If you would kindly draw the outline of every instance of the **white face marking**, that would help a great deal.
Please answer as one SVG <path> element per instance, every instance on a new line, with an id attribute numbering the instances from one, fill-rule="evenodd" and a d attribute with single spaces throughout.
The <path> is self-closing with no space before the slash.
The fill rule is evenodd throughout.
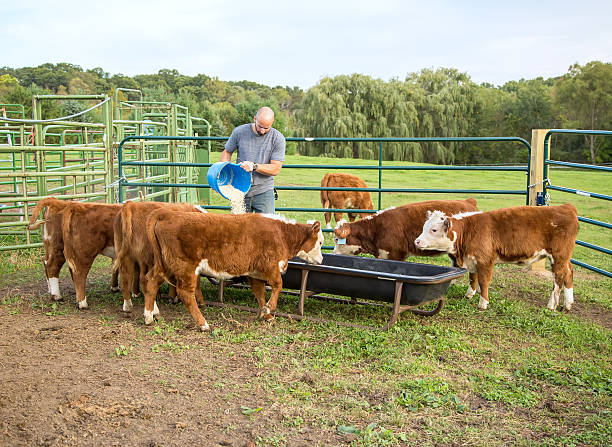
<path id="1" fill-rule="evenodd" d="M 80 309 L 84 309 L 88 307 L 86 296 L 82 301 L 78 301 L 78 308 Z"/>
<path id="2" fill-rule="evenodd" d="M 116 257 L 114 247 L 112 246 L 108 246 L 110 247 L 106 247 L 101 253 L 102 255 L 113 259 Z"/>
<path id="3" fill-rule="evenodd" d="M 333 252 L 333 254 L 348 255 L 353 255 L 357 253 L 361 248 L 361 246 L 355 245 L 341 244 L 337 244 L 336 242 Z"/>
<path id="4" fill-rule="evenodd" d="M 196 276 L 202 275 L 216 278 L 222 280 L 226 280 L 231 278 L 235 276 L 225 272 L 218 272 L 212 269 L 209 265 L 207 259 L 203 259 L 198 266 L 195 271 Z"/>
<path id="5" fill-rule="evenodd" d="M 320 229 L 317 236 L 317 241 L 312 249 L 308 253 L 301 249 L 297 254 L 297 258 L 298 257 L 310 263 L 317 264 L 321 264 L 323 260 L 323 256 L 321 252 L 321 247 L 323 243 L 324 239 L 323 235 Z"/>
<path id="6" fill-rule="evenodd" d="M 379 248 L 377 258 L 382 259 L 388 259 L 389 257 L 389 252 L 385 250 Z"/>
<path id="7" fill-rule="evenodd" d="M 48 283 L 49 293 L 57 300 L 59 300 L 61 296 L 60 295 L 59 282 L 59 278 L 55 277 L 53 277 L 48 279 Z"/>
<path id="8" fill-rule="evenodd" d="M 335 229 L 338 229 L 344 224 L 348 222 L 344 219 L 342 219 L 336 223 Z"/>
<path id="9" fill-rule="evenodd" d="M 422 232 L 415 241 L 415 245 L 418 249 L 425 250 L 435 250 L 453 254 L 455 252 L 454 243 L 457 236 L 455 232 L 453 232 L 454 236 L 452 241 L 448 236 L 444 228 L 445 220 L 447 219 L 446 215 L 440 211 L 434 211 L 432 212 L 428 212 L 428 219 L 424 224 Z"/>

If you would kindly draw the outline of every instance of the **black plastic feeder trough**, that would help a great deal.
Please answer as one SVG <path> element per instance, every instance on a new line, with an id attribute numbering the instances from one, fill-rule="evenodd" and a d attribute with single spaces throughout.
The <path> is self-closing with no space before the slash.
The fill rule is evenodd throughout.
<path id="1" fill-rule="evenodd" d="M 304 302 L 306 297 L 357 304 L 373 304 L 358 301 L 359 298 L 393 304 L 393 312 L 387 324 L 377 329 L 386 330 L 395 323 L 400 313 L 409 310 L 416 314 L 428 316 L 436 315 L 442 309 L 446 293 L 451 281 L 462 276 L 467 271 L 461 268 L 342 255 L 323 254 L 323 264 L 315 265 L 306 263 L 296 258 L 290 260 L 287 271 L 283 276 L 283 289 L 294 289 L 299 291 L 298 314 L 289 314 L 276 311 L 276 315 L 297 319 L 307 319 L 315 321 L 328 321 L 304 316 Z M 247 278 L 237 278 L 230 281 L 223 281 L 219 283 L 218 303 L 212 302 L 206 304 L 219 305 L 229 305 L 223 302 L 223 286 L 244 282 Z M 438 306 L 432 310 L 422 310 L 416 308 L 422 305 L 438 301 Z M 318 292 L 349 297 L 349 300 L 316 295 Z M 257 309 L 235 305 L 228 306 L 256 312 Z M 362 328 L 367 326 L 338 322 L 336 323 Z"/>

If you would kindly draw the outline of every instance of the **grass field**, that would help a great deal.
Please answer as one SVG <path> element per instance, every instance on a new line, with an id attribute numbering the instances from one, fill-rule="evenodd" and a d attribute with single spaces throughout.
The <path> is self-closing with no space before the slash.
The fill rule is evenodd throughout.
<path id="1" fill-rule="evenodd" d="M 162 319 L 153 327 L 145 327 L 141 316 L 142 298 L 135 301 L 137 315 L 128 321 L 119 317 L 120 295 L 107 293 L 109 262 L 97 260 L 89 285 L 92 310 L 79 314 L 70 295 L 61 303 L 49 302 L 47 295 L 31 298 L 14 290 L 31 283 L 44 282 L 38 249 L 25 252 L 0 252 L 0 268 L 6 292 L 0 299 L 0 306 L 8 316 L 30 311 L 32 318 L 61 319 L 70 314 L 100 321 L 100 330 L 112 330 L 123 338 L 112 338 L 102 368 L 130 369 L 139 381 L 150 381 L 152 391 L 162 393 L 179 386 L 194 374 L 208 377 L 208 386 L 223 403 L 243 410 L 223 430 L 229 437 L 245 428 L 253 429 L 257 446 L 331 445 L 371 446 L 419 445 L 424 446 L 606 446 L 612 444 L 612 280 L 575 267 L 575 307 L 570 313 L 544 309 L 553 285 L 550 277 L 533 274 L 517 266 L 496 266 L 491 285 L 489 310 L 477 311 L 478 298 L 464 299 L 467 283 L 465 278 L 450 286 L 442 313 L 428 319 L 405 313 L 391 330 L 382 332 L 279 318 L 271 325 L 256 322 L 248 312 L 207 307 L 203 311 L 212 328 L 211 334 L 197 334 L 183 305 L 162 305 Z M 383 173 L 383 187 L 429 188 L 524 189 L 526 181 L 522 173 L 413 171 Z M 347 322 L 380 326 L 388 319 L 388 309 L 334 304 L 308 299 L 305 314 Z M 612 195 L 612 183 L 607 175 L 555 169 L 550 175 L 552 183 Z M 582 215 L 611 223 L 612 209 L 608 202 L 552 191 L 552 204 L 572 202 Z M 318 186 L 325 171 L 283 169 L 276 184 Z M 277 207 L 320 207 L 319 192 L 280 191 Z M 474 196 L 483 210 L 524 204 L 524 196 Z M 579 238 L 608 248 L 612 247 L 611 231 L 582 224 Z M 285 164 L 369 164 L 365 161 L 288 156 Z M 577 247 L 574 257 L 612 271 L 611 258 Z M 385 194 L 382 208 L 441 196 L 416 194 Z M 230 289 L 225 296 L 234 303 L 254 306 L 251 291 Z M 211 351 L 219 360 L 212 372 L 197 359 Z M 283 294 L 280 305 L 281 311 L 294 312 L 297 298 Z M 348 171 L 360 176 L 372 187 L 377 186 L 377 172 Z M 312 218 L 323 220 L 322 213 L 285 213 L 302 222 Z M 248 369 L 250 376 L 239 380 L 229 374 L 237 363 Z M 205 299 L 214 301 L 216 289 L 207 283 L 204 288 Z M 172 364 L 193 363 L 190 371 L 172 368 Z M 422 261 L 449 264 L 446 256 Z M 217 194 L 213 193 L 214 204 L 225 205 Z M 188 396 L 178 392 L 175 399 L 190 400 Z"/>

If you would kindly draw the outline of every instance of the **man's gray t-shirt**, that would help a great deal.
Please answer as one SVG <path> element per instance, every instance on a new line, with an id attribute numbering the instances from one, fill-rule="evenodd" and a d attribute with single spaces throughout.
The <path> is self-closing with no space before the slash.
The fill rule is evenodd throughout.
<path id="1" fill-rule="evenodd" d="M 277 130 L 273 128 L 261 137 L 253 131 L 251 123 L 236 127 L 225 145 L 227 152 L 232 153 L 238 148 L 237 159 L 237 164 L 246 161 L 251 161 L 258 164 L 269 164 L 271 160 L 284 161 L 286 141 L 283 135 Z M 252 185 L 246 197 L 257 195 L 273 189 L 274 185 L 273 176 L 263 175 L 256 172 L 252 172 Z"/>

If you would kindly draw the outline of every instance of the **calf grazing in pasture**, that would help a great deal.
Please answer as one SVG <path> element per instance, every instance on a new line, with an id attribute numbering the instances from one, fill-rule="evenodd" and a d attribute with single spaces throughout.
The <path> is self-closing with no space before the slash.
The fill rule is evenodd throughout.
<path id="1" fill-rule="evenodd" d="M 415 241 L 415 245 L 421 249 L 438 250 L 449 254 L 459 266 L 467 268 L 470 273 L 470 285 L 466 297 L 472 297 L 479 287 L 481 296 L 478 307 L 485 310 L 488 305 L 488 288 L 492 275 L 494 263 L 514 263 L 528 265 L 541 259 L 548 258 L 554 275 L 554 288 L 547 307 L 553 311 L 559 304 L 560 287 L 563 287 L 565 308 L 570 311 L 573 301 L 573 269 L 570 261 L 579 227 L 576 208 L 571 203 L 559 206 L 541 207 L 521 206 L 474 214 L 448 216 L 442 211 L 429 212 L 421 234 Z"/>
<path id="2" fill-rule="evenodd" d="M 153 321 L 154 300 L 158 289 L 164 280 L 174 279 L 178 295 L 184 303 L 201 331 L 209 330 L 209 326 L 195 303 L 194 292 L 199 274 L 223 280 L 238 276 L 248 276 L 249 284 L 258 302 L 260 311 L 259 316 L 267 320 L 272 320 L 282 286 L 281 274 L 286 271 L 289 259 L 297 256 L 309 262 L 320 264 L 322 260 L 321 248 L 323 239 L 319 221 L 312 224 L 300 224 L 260 214 L 229 215 L 218 214 L 178 213 L 160 209 L 151 214 L 147 221 L 147 234 L 154 253 L 154 267 L 146 275 L 144 316 L 146 325 Z M 271 286 L 272 292 L 269 301 L 265 301 L 265 282 Z"/>
<path id="3" fill-rule="evenodd" d="M 355 222 L 349 223 L 342 221 L 335 227 L 335 243 L 334 254 L 356 255 L 362 253 L 367 253 L 381 259 L 404 260 L 410 255 L 427 256 L 435 256 L 441 253 L 430 250 L 425 251 L 415 248 L 414 241 L 420 233 L 427 218 L 427 211 L 437 209 L 442 210 L 450 214 L 460 212 L 477 211 L 475 199 L 470 198 L 465 200 L 441 200 L 418 202 L 390 208 Z"/>
<path id="4" fill-rule="evenodd" d="M 369 191 L 340 191 L 322 190 L 320 195 L 323 208 L 327 208 L 346 209 L 350 208 L 361 209 L 374 209 Z M 321 187 L 367 188 L 366 182 L 354 175 L 345 173 L 326 173 L 321 182 Z M 348 212 L 349 221 L 353 222 L 357 216 L 365 217 L 367 213 L 352 213 Z M 331 212 L 324 212 L 325 220 L 327 228 L 331 228 Z M 342 218 L 342 212 L 334 212 L 334 217 L 337 224 Z"/>
<path id="5" fill-rule="evenodd" d="M 43 240 L 45 255 L 43 260 L 50 295 L 56 300 L 60 300 L 59 279 L 59 272 L 66 261 L 68 264 L 76 292 L 76 298 L 79 309 L 88 308 L 85 290 L 87 275 L 96 256 L 100 254 L 115 259 L 115 253 L 113 243 L 113 220 L 123 205 L 63 201 L 53 197 L 49 197 L 39 201 L 33 211 L 29 222 L 28 229 L 35 229 L 44 223 Z M 117 276 L 116 272 L 112 274 L 111 291 L 118 291 Z M 43 208 L 46 208 L 42 222 L 35 222 Z"/>
<path id="6" fill-rule="evenodd" d="M 145 274 L 153 267 L 154 259 L 153 252 L 146 234 L 146 219 L 153 211 L 162 208 L 177 212 L 207 212 L 203 209 L 197 206 L 185 203 L 178 204 L 158 202 L 135 202 L 127 201 L 114 219 L 114 245 L 116 256 L 112 271 L 120 273 L 121 288 L 123 296 L 123 312 L 129 312 L 132 308 L 132 298 L 138 294 L 138 283 L 143 291 L 144 289 Z M 203 305 L 203 296 L 200 288 L 196 287 L 195 293 L 199 303 Z M 170 295 L 173 296 L 174 288 L 171 284 Z M 154 314 L 158 312 L 156 304 Z"/>

